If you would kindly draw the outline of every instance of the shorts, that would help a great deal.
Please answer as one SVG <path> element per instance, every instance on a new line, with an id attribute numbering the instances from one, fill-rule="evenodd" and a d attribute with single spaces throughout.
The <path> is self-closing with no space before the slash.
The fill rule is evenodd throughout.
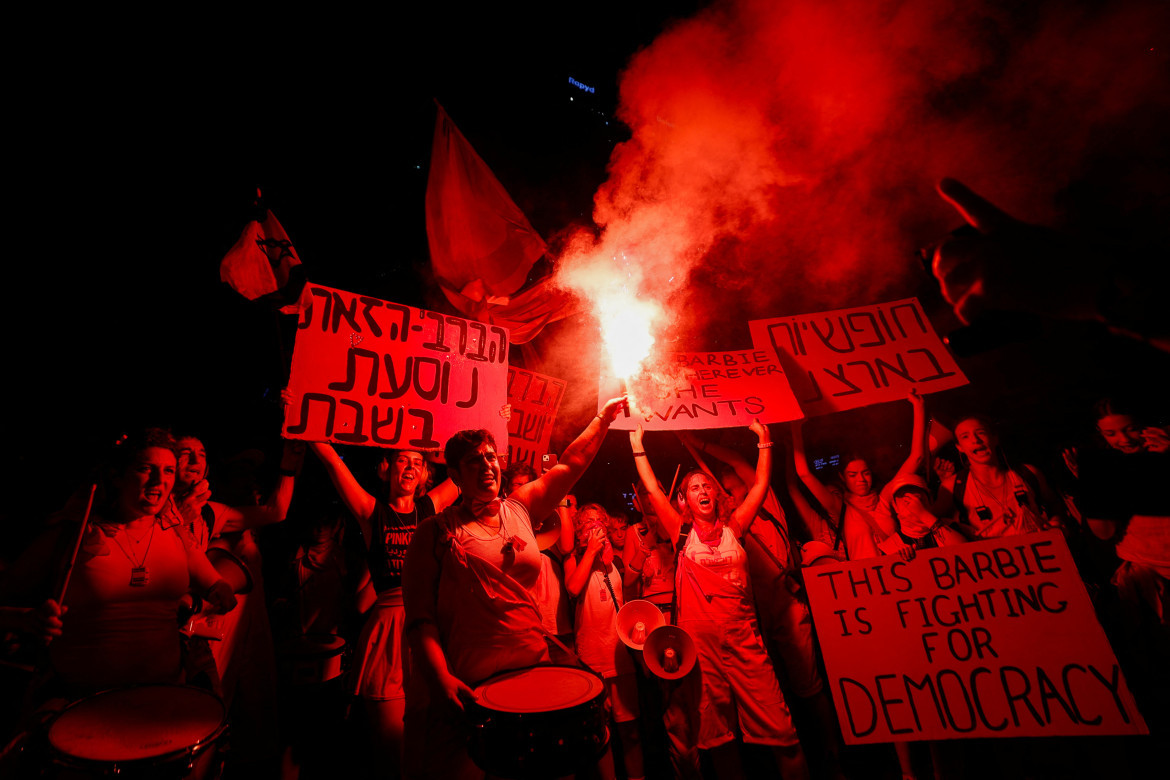
<path id="1" fill-rule="evenodd" d="M 818 670 L 814 637 L 811 619 L 807 606 L 786 587 L 778 587 L 757 600 L 762 632 L 766 634 L 768 640 L 783 668 L 775 671 L 783 672 L 793 694 L 801 698 L 809 698 L 818 694 L 823 690 L 823 681 Z"/>
<path id="2" fill-rule="evenodd" d="M 360 697 L 373 700 L 392 700 L 404 698 L 403 677 L 403 659 L 405 655 L 404 633 L 405 619 L 401 588 L 395 588 L 379 594 L 376 603 L 370 610 L 354 651 L 351 668 L 352 692 Z"/>
<path id="3" fill-rule="evenodd" d="M 638 686 L 635 674 L 631 672 L 613 677 L 604 678 L 606 693 L 610 706 L 611 717 L 614 722 L 621 723 L 637 720 L 639 713 Z"/>
<path id="4" fill-rule="evenodd" d="M 754 621 L 735 620 L 722 623 L 711 621 L 687 621 L 682 625 L 694 638 L 702 675 L 702 689 L 700 707 L 699 748 L 710 749 L 735 740 L 737 724 L 744 742 L 780 746 L 796 746 L 799 741 L 772 665 Z"/>

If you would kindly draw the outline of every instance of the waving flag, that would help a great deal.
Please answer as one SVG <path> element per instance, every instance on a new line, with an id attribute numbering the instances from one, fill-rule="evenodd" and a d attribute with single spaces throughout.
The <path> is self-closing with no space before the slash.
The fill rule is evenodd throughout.
<path id="1" fill-rule="evenodd" d="M 296 313 L 306 278 L 300 258 L 287 234 L 270 209 L 262 222 L 254 220 L 246 225 L 239 239 L 221 261 L 220 270 L 221 280 L 250 300 L 263 300 L 272 304 L 286 314 Z"/>
<path id="2" fill-rule="evenodd" d="M 573 313 L 567 309 L 568 294 L 551 291 L 544 282 L 512 299 L 525 282 L 533 265 L 548 248 L 498 180 L 439 105 L 426 198 L 426 223 L 431 260 L 435 276 L 447 299 L 465 316 L 510 328 L 513 343 L 524 343 L 534 338 L 547 323 Z"/>

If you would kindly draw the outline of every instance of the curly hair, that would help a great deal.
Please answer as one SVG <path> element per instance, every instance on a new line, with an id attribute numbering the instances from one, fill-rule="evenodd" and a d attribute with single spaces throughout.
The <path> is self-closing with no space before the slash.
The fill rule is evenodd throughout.
<path id="1" fill-rule="evenodd" d="M 462 430 L 451 436 L 444 448 L 444 457 L 449 469 L 457 470 L 461 462 L 467 455 L 476 451 L 481 445 L 486 443 L 498 452 L 497 444 L 491 432 L 485 429 Z"/>
<path id="2" fill-rule="evenodd" d="M 591 503 L 579 507 L 573 518 L 575 541 L 574 555 L 578 561 L 582 558 L 588 542 L 588 536 L 596 528 L 600 527 L 608 533 L 608 515 L 605 509 L 599 504 Z M 598 512 L 602 518 L 583 523 L 580 519 L 589 511 Z"/>

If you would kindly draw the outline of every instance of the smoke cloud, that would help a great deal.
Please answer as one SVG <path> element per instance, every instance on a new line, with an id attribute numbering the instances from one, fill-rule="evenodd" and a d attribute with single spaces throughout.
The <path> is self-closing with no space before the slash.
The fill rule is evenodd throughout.
<path id="1" fill-rule="evenodd" d="M 595 195 L 595 227 L 561 238 L 560 281 L 594 299 L 619 278 L 639 299 L 659 304 L 658 333 L 676 350 L 747 348 L 744 323 L 750 318 L 869 303 L 915 291 L 926 279 L 913 251 L 955 227 L 961 221 L 934 193 L 934 183 L 944 175 L 957 177 L 1022 219 L 1051 224 L 1078 221 L 1089 211 L 1148 208 L 1144 194 L 1165 186 L 1164 138 L 1170 89 L 1163 37 L 1170 28 L 1170 5 L 1163 2 L 941 2 L 937 0 L 738 0 L 716 3 L 692 19 L 676 23 L 630 60 L 620 80 L 619 116 L 633 136 L 613 151 L 606 181 Z"/>

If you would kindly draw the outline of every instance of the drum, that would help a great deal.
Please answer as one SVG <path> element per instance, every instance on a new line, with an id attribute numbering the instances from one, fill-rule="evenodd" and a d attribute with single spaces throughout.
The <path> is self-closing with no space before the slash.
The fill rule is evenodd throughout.
<path id="1" fill-rule="evenodd" d="M 305 634 L 295 636 L 281 642 L 278 648 L 278 656 L 280 660 L 280 669 L 284 678 L 293 685 L 313 685 L 327 682 L 341 676 L 345 666 L 346 641 L 341 637 L 333 634 Z"/>
<path id="2" fill-rule="evenodd" d="M 72 703 L 55 718 L 47 733 L 53 763 L 59 777 L 83 776 L 88 777 L 182 778 L 210 776 L 219 759 L 217 750 L 227 731 L 226 711 L 220 699 L 204 689 L 175 685 L 141 685 L 107 691 Z"/>
<path id="3" fill-rule="evenodd" d="M 474 689 L 479 703 L 467 707 L 472 726 L 468 752 L 478 767 L 493 775 L 509 778 L 557 777 L 576 773 L 594 764 L 604 753 L 609 739 L 603 678 L 581 668 L 544 665 L 501 673 L 493 676 Z"/>

